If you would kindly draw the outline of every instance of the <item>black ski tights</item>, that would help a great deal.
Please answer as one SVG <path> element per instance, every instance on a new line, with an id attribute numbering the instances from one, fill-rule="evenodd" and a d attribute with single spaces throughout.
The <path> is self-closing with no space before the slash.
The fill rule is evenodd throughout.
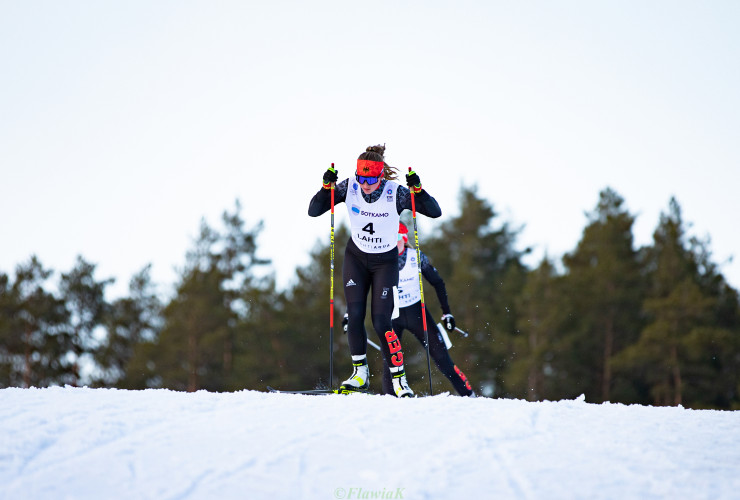
<path id="1" fill-rule="evenodd" d="M 367 305 L 367 297 L 371 292 L 371 318 L 373 326 L 379 338 L 385 362 L 390 366 L 399 366 L 403 364 L 403 353 L 400 349 L 400 343 L 393 333 L 391 318 L 394 306 L 393 288 L 398 284 L 397 248 L 381 254 L 368 254 L 360 251 L 350 239 L 346 249 L 343 270 L 344 289 L 348 316 L 348 341 L 352 355 L 362 355 L 367 353 L 367 333 L 364 326 Z"/>

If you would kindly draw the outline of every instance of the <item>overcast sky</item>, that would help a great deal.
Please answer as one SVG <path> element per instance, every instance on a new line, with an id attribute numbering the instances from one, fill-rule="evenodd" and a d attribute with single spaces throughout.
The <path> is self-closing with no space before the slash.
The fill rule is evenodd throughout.
<path id="1" fill-rule="evenodd" d="M 405 171 L 411 165 L 443 209 L 442 220 L 420 220 L 420 241 L 445 218 L 457 213 L 460 185 L 475 185 L 502 215 L 499 221 L 525 226 L 518 243 L 536 248 L 528 263 L 534 267 L 545 252 L 555 259 L 574 249 L 601 190 L 610 186 L 625 198 L 627 210 L 637 216 L 634 232 L 637 245 L 649 244 L 661 214 L 675 195 L 693 236 L 710 237 L 714 258 L 733 287 L 740 288 L 740 263 L 729 261 L 740 249 L 738 226 L 740 167 L 740 1 L 525 1 L 218 1 L 0 1 L 0 271 L 10 273 L 33 254 L 56 271 L 70 271 L 78 254 L 98 265 L 98 278 L 117 277 L 116 291 L 124 294 L 130 276 L 152 262 L 154 280 L 165 288 L 174 284 L 203 217 L 216 227 L 221 213 L 241 199 L 248 227 L 264 220 L 259 252 L 273 261 L 280 285 L 290 284 L 296 266 L 308 264 L 308 253 L 319 238 L 329 244 L 329 216 L 308 218 L 308 201 L 319 188 L 324 170 L 334 161 L 342 179 L 353 173 L 356 157 L 370 144 L 387 143 L 387 162 Z M 337 224 L 346 220 L 346 208 L 339 206 Z"/>

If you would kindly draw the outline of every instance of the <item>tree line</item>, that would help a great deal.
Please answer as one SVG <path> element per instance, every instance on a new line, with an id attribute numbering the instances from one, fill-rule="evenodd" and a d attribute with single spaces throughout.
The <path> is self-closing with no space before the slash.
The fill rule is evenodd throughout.
<path id="1" fill-rule="evenodd" d="M 573 399 L 584 393 L 587 401 L 726 409 L 740 409 L 740 304 L 737 291 L 729 286 L 712 257 L 708 242 L 689 235 L 677 200 L 671 199 L 654 232 L 652 244 L 636 249 L 632 232 L 635 217 L 626 210 L 623 197 L 610 188 L 603 189 L 575 248 L 557 260 L 546 256 L 533 269 L 522 263 L 529 250 L 517 247 L 517 233 L 474 188 L 460 188 L 459 215 L 447 219 L 422 239 L 422 249 L 444 278 L 456 323 L 470 334 L 467 338 L 453 333 L 451 355 L 480 395 L 535 400 Z M 0 387 L 42 387 L 56 385 L 82 385 L 130 389 L 163 388 L 184 391 L 228 391 L 329 386 L 329 363 L 333 358 L 334 387 L 351 371 L 347 342 L 339 327 L 344 308 L 341 281 L 343 250 L 350 233 L 343 223 L 335 231 L 335 318 L 332 344 L 328 315 L 330 262 L 328 242 L 317 241 L 307 266 L 296 269 L 294 281 L 285 289 L 277 288 L 270 261 L 257 256 L 262 222 L 246 225 L 238 200 L 232 210 L 225 211 L 217 228 L 204 221 L 181 270 L 171 298 L 158 297 L 147 266 L 130 279 L 128 296 L 108 302 L 105 290 L 114 280 L 95 277 L 96 265 L 79 256 L 72 271 L 58 275 L 33 256 L 9 274 L 0 271 Z M 419 394 L 428 390 L 426 355 L 422 346 L 407 334 L 404 344 L 410 386 Z M 370 348 L 371 388 L 380 391 L 382 359 Z M 454 389 L 435 367 L 431 368 L 435 393 Z M 432 288 L 427 286 L 424 301 L 436 318 L 442 314 Z M 372 325 L 366 328 L 375 341 Z"/>

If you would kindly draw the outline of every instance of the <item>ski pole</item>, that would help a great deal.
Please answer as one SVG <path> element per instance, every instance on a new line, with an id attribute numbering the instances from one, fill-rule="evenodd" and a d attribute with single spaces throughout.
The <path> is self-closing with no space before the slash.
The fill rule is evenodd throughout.
<path id="1" fill-rule="evenodd" d="M 331 182 L 331 221 L 330 244 L 330 343 L 329 341 L 330 358 L 329 381 L 330 387 L 333 391 L 333 344 L 334 322 L 334 254 L 335 250 L 334 229 L 335 182 Z M 334 163 L 331 163 L 331 169 L 334 170 Z"/>
<path id="2" fill-rule="evenodd" d="M 382 352 L 380 346 L 372 341 L 368 339 L 367 342 L 368 344 L 377 350 Z"/>
<path id="3" fill-rule="evenodd" d="M 463 335 L 463 337 L 468 337 L 469 334 L 466 332 L 457 327 L 455 327 L 455 330 L 459 332 L 459 333 Z"/>
<path id="4" fill-rule="evenodd" d="M 428 372 L 430 396 L 433 395 L 433 391 L 431 377 L 431 369 L 428 334 L 423 289 L 421 263 L 421 254 L 419 244 L 416 216 L 415 203 L 415 198 L 413 189 L 409 188 L 411 200 L 414 231 L 415 244 L 417 255 L 417 262 L 419 274 L 419 280 L 421 300 L 421 308 L 425 343 L 428 368 Z M 408 172 L 412 172 L 411 166 Z"/>

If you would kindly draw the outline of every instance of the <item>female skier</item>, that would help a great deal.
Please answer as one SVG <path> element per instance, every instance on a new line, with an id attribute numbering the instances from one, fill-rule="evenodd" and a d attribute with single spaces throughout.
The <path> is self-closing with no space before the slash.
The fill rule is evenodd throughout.
<path id="1" fill-rule="evenodd" d="M 417 264 L 417 252 L 405 250 L 414 248 L 408 243 L 408 229 L 403 223 L 399 223 L 397 247 L 399 275 L 399 287 L 398 285 L 400 313 L 398 318 L 393 319 L 392 323 L 394 331 L 400 340 L 404 329 L 409 329 L 424 346 L 424 332 L 422 318 L 421 298 L 419 278 L 419 268 Z M 471 386 L 463 372 L 453 363 L 448 350 L 429 310 L 425 307 L 430 356 L 440 370 L 450 381 L 461 396 L 475 396 Z M 424 253 L 419 251 L 422 275 L 434 287 L 442 309 L 442 324 L 451 333 L 455 328 L 455 320 L 450 311 L 445 284 L 438 272 Z M 390 393 L 392 387 L 390 373 L 386 368 L 383 373 L 383 393 Z"/>
<path id="2" fill-rule="evenodd" d="M 413 190 L 417 212 L 432 218 L 440 217 L 442 211 L 435 199 L 422 189 L 419 176 L 413 171 L 406 175 L 408 188 L 395 182 L 397 170 L 386 163 L 384 157 L 385 145 L 369 146 L 358 158 L 354 179 L 345 179 L 337 184 L 338 172 L 330 167 L 324 174 L 322 187 L 311 200 L 308 211 L 309 216 L 318 217 L 330 209 L 330 184 L 335 183 L 335 203 L 345 202 L 349 213 L 351 237 L 346 247 L 343 270 L 344 293 L 349 316 L 348 339 L 353 367 L 353 374 L 340 385 L 339 392 L 346 393 L 368 390 L 370 374 L 367 359 L 367 334 L 364 327 L 367 297 L 371 289 L 371 321 L 378 336 L 389 375 L 390 393 L 400 397 L 413 397 L 413 392 L 407 384 L 401 342 L 393 331 L 391 318 L 394 308 L 394 289 L 398 284 L 399 273 L 397 262 L 396 236 L 401 212 L 411 208 L 411 192 Z"/>

